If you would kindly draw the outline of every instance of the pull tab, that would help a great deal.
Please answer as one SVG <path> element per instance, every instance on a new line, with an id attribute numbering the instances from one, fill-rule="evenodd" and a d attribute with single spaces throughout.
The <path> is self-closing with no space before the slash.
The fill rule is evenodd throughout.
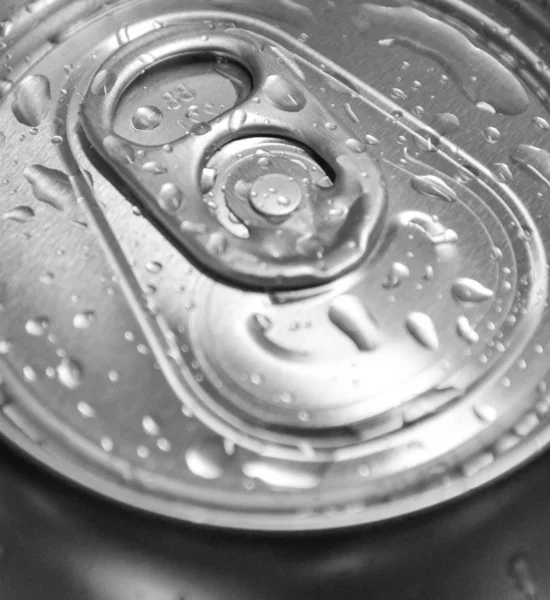
<path id="1" fill-rule="evenodd" d="M 381 173 L 363 144 L 338 120 L 308 88 L 297 67 L 280 57 L 285 56 L 279 47 L 266 45 L 264 38 L 241 29 L 228 29 L 220 34 L 198 24 L 192 31 L 176 26 L 153 32 L 127 44 L 107 59 L 95 75 L 82 103 L 81 118 L 84 133 L 99 156 L 116 175 L 115 181 L 131 193 L 154 224 L 177 245 L 178 249 L 208 274 L 235 286 L 274 291 L 308 287 L 327 283 L 350 271 L 368 256 L 376 242 L 386 210 L 386 192 Z M 146 71 L 174 59 L 191 60 L 222 56 L 233 60 L 249 72 L 253 90 L 242 102 L 208 123 L 200 124 L 168 146 L 137 144 L 116 134 L 113 125 L 118 104 L 127 88 Z M 260 136 L 269 144 L 289 150 L 276 152 L 276 158 L 260 169 L 238 160 L 243 154 L 231 154 L 232 145 L 252 147 Z M 223 197 L 223 207 L 207 201 L 204 182 L 219 154 L 224 154 L 224 183 L 216 189 Z M 305 154 L 307 164 L 315 164 L 330 177 L 315 181 L 300 165 L 293 153 Z M 242 229 L 238 235 L 220 216 L 225 210 Z"/>

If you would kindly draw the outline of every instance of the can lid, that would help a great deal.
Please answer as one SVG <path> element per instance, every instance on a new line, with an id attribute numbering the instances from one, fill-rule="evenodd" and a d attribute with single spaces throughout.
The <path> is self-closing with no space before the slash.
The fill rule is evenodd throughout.
<path id="1" fill-rule="evenodd" d="M 280 2 L 243 4 L 238 13 L 169 11 L 170 1 L 120 3 L 95 13 L 63 3 L 52 14 L 22 12 L 4 32 L 12 73 L 4 81 L 0 118 L 2 164 L 13 165 L 6 177 L 2 232 L 0 348 L 3 383 L 0 432 L 31 455 L 75 481 L 109 497 L 162 515 L 227 527 L 279 530 L 324 529 L 377 521 L 417 511 L 463 494 L 510 471 L 546 446 L 549 403 L 545 378 L 550 326 L 547 307 L 547 248 L 550 236 L 544 205 L 550 183 L 547 109 L 548 71 L 521 39 L 469 5 L 456 1 L 450 18 L 445 0 L 424 7 Z M 78 27 L 53 36 L 53 28 L 74 21 L 79 10 Z M 269 21 L 290 19 L 293 23 L 274 27 Z M 42 22 L 39 37 L 28 26 Z"/>

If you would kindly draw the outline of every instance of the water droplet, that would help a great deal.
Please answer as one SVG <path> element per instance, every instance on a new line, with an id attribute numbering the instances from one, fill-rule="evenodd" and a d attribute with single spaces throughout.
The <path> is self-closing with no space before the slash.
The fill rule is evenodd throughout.
<path id="1" fill-rule="evenodd" d="M 150 416 L 145 416 L 142 420 L 142 426 L 145 432 L 146 433 L 151 436 L 158 436 L 160 433 L 160 428 L 157 422 Z"/>
<path id="2" fill-rule="evenodd" d="M 394 262 L 391 267 L 390 272 L 386 280 L 383 285 L 386 289 L 391 289 L 397 287 L 401 284 L 403 280 L 409 277 L 410 273 L 409 268 L 405 265 L 398 262 Z"/>
<path id="3" fill-rule="evenodd" d="M 161 123 L 163 118 L 163 114 L 161 110 L 154 106 L 142 106 L 136 110 L 132 118 L 131 123 L 134 130 L 139 131 L 150 131 L 156 129 Z"/>
<path id="4" fill-rule="evenodd" d="M 78 329 L 85 329 L 89 328 L 95 319 L 95 312 L 91 311 L 86 311 L 84 312 L 80 312 L 76 314 L 73 319 L 73 326 Z"/>
<path id="5" fill-rule="evenodd" d="M 534 117 L 533 121 L 538 128 L 542 130 L 549 130 L 550 128 L 550 123 L 545 119 L 543 117 L 537 116 L 538 117 Z"/>
<path id="6" fill-rule="evenodd" d="M 83 376 L 83 369 L 79 362 L 70 358 L 64 358 L 60 364 L 56 368 L 58 380 L 61 384 L 70 389 L 77 389 L 81 384 Z"/>
<path id="7" fill-rule="evenodd" d="M 24 78 L 17 87 L 14 100 L 12 106 L 12 111 L 16 119 L 21 123 L 29 127 L 38 127 L 46 116 L 48 114 L 51 100 L 51 92 L 49 79 L 43 75 L 31 75 Z"/>
<path id="8" fill-rule="evenodd" d="M 459 199 L 455 191 L 451 188 L 439 177 L 432 175 L 425 175 L 423 176 L 416 176 L 411 179 L 411 185 L 414 190 L 426 196 L 438 198 L 451 203 Z"/>
<path id="9" fill-rule="evenodd" d="M 105 452 L 110 452 L 112 451 L 114 447 L 114 443 L 112 439 L 106 436 L 101 438 L 100 443 L 100 444 L 102 448 Z"/>
<path id="10" fill-rule="evenodd" d="M 279 75 L 272 75 L 267 78 L 264 86 L 264 90 L 266 95 L 275 107 L 281 110 L 289 112 L 299 112 L 306 106 L 306 99 L 303 93 L 291 82 Z"/>
<path id="11" fill-rule="evenodd" d="M 156 261 L 151 261 L 146 264 L 146 267 L 147 271 L 153 274 L 158 274 L 162 270 L 163 266 L 160 262 Z"/>
<path id="12" fill-rule="evenodd" d="M 476 344 L 479 340 L 479 334 L 474 330 L 469 321 L 467 317 L 463 316 L 459 316 L 457 320 L 457 331 L 458 335 L 470 344 Z"/>
<path id="13" fill-rule="evenodd" d="M 374 146 L 379 144 L 379 140 L 375 137 L 369 134 L 365 135 L 365 140 L 366 144 L 370 146 Z"/>
<path id="14" fill-rule="evenodd" d="M 246 462 L 242 467 L 243 473 L 249 478 L 258 480 L 270 487 L 281 489 L 285 488 L 290 489 L 304 490 L 313 489 L 319 485 L 320 481 L 320 476 L 313 472 L 308 471 L 306 467 L 299 468 L 294 466 L 264 459 L 256 461 Z"/>
<path id="15" fill-rule="evenodd" d="M 407 100 L 407 96 L 404 91 L 398 88 L 393 88 L 390 93 L 390 97 L 395 100 Z"/>
<path id="16" fill-rule="evenodd" d="M 201 136 L 206 134 L 210 132 L 211 130 L 211 125 L 207 122 L 201 122 L 194 124 L 190 129 L 190 133 L 196 136 Z"/>
<path id="17" fill-rule="evenodd" d="M 228 126 L 230 131 L 235 133 L 239 131 L 245 123 L 247 118 L 247 114 L 244 110 L 240 109 L 236 109 L 230 116 Z"/>
<path id="18" fill-rule="evenodd" d="M 355 296 L 343 295 L 334 300 L 330 306 L 328 315 L 331 322 L 351 340 L 360 351 L 370 351 L 376 349 L 380 343 L 380 336 L 378 327 L 364 305 Z"/>
<path id="19" fill-rule="evenodd" d="M 217 479 L 221 477 L 230 462 L 230 458 L 225 451 L 223 440 L 217 437 L 208 437 L 193 445 L 186 450 L 185 459 L 189 470 L 194 474 L 205 479 Z"/>
<path id="20" fill-rule="evenodd" d="M 28 320 L 25 326 L 26 332 L 30 335 L 38 337 L 44 335 L 49 327 L 50 323 L 48 318 L 44 317 L 36 317 Z"/>
<path id="21" fill-rule="evenodd" d="M 25 379 L 30 382 L 36 382 L 39 378 L 38 374 L 36 370 L 33 366 L 29 365 L 27 365 L 23 367 L 23 374 Z"/>
<path id="22" fill-rule="evenodd" d="M 63 206 L 70 206 L 74 201 L 74 194 L 68 176 L 63 172 L 40 165 L 31 165 L 24 169 L 23 174 L 26 179 L 31 185 L 33 193 L 37 200 L 47 204 L 57 210 L 63 210 Z"/>
<path id="23" fill-rule="evenodd" d="M 271 319 L 266 315 L 259 313 L 255 313 L 253 317 L 255 325 L 260 329 L 265 332 L 269 330 L 273 326 Z"/>
<path id="24" fill-rule="evenodd" d="M 0 99 L 3 98 L 9 94 L 13 87 L 13 82 L 9 80 L 1 78 L 0 79 Z"/>
<path id="25" fill-rule="evenodd" d="M 478 303 L 486 301 L 493 297 L 493 291 L 487 288 L 477 281 L 472 279 L 464 278 L 460 278 L 455 281 L 452 286 L 452 295 L 456 301 L 464 303 Z"/>
<path id="26" fill-rule="evenodd" d="M 87 418 L 95 418 L 96 414 L 95 410 L 86 402 L 84 401 L 80 401 L 77 405 L 77 409 L 81 414 L 83 416 Z"/>
<path id="27" fill-rule="evenodd" d="M 506 163 L 495 163 L 495 174 L 498 180 L 505 183 L 510 183 L 513 179 L 513 175 L 509 167 Z"/>
<path id="28" fill-rule="evenodd" d="M 406 328 L 416 341 L 427 349 L 434 351 L 439 348 L 439 338 L 434 324 L 431 318 L 426 314 L 418 312 L 413 312 L 408 315 L 406 322 Z"/>
<path id="29" fill-rule="evenodd" d="M 0 21 L 0 37 L 3 38 L 9 36 L 12 30 L 13 26 L 13 22 L 9 19 L 4 19 L 6 20 Z"/>
<path id="30" fill-rule="evenodd" d="M 351 138 L 346 141 L 346 147 L 350 150 L 355 153 L 363 153 L 365 150 L 365 146 L 363 143 L 356 139 Z"/>
<path id="31" fill-rule="evenodd" d="M 497 411 L 495 407 L 487 404 L 481 404 L 473 407 L 473 411 L 476 416 L 483 422 L 490 423 L 496 420 L 497 416 Z"/>
<path id="32" fill-rule="evenodd" d="M 158 175 L 163 174 L 167 172 L 167 168 L 157 162 L 153 161 L 149 161 L 142 165 L 142 169 L 146 172 L 154 175 Z"/>
<path id="33" fill-rule="evenodd" d="M 550 185 L 550 152 L 530 145 L 522 144 L 513 150 L 510 155 L 511 159 L 522 168 L 536 176 L 547 185 Z"/>
<path id="34" fill-rule="evenodd" d="M 11 220 L 16 222 L 23 223 L 28 221 L 32 219 L 35 215 L 34 210 L 28 206 L 18 206 L 9 210 L 3 215 L 3 219 L 7 220 Z"/>
<path id="35" fill-rule="evenodd" d="M 539 600 L 539 592 L 538 588 L 529 559 L 525 554 L 517 554 L 510 559 L 508 567 L 508 573 L 514 583 L 517 590 L 524 596 L 524 600 Z"/>
<path id="36" fill-rule="evenodd" d="M 434 122 L 434 126 L 441 135 L 448 135 L 457 132 L 460 128 L 461 124 L 459 118 L 455 115 L 448 112 L 437 114 Z"/>
<path id="37" fill-rule="evenodd" d="M 167 212 L 175 212 L 182 206 L 183 200 L 183 194 L 178 186 L 172 183 L 164 183 L 161 188 L 157 199 L 160 207 Z"/>
<path id="38" fill-rule="evenodd" d="M 500 113 L 508 115 L 516 115 L 524 113 L 529 105 L 529 97 L 517 77 L 496 58 L 471 42 L 467 36 L 455 27 L 412 7 L 386 7 L 363 3 L 356 23 L 359 29 L 377 34 L 382 38 L 389 39 L 413 51 L 430 57 L 442 66 L 447 71 L 463 94 L 474 103 L 488 102 Z"/>
<path id="39" fill-rule="evenodd" d="M 62 136 L 58 135 L 54 135 L 50 140 L 52 144 L 56 145 L 60 145 L 64 142 L 64 138 Z"/>
<path id="40" fill-rule="evenodd" d="M 126 44 L 130 41 L 130 38 L 128 28 L 128 24 L 123 24 L 118 30 L 116 34 L 117 42 L 118 42 L 120 46 L 122 46 Z"/>
<path id="41" fill-rule="evenodd" d="M 497 143 L 501 136 L 501 134 L 499 130 L 494 127 L 488 127 L 483 131 L 483 135 L 486 140 L 487 141 L 492 144 L 493 144 Z"/>

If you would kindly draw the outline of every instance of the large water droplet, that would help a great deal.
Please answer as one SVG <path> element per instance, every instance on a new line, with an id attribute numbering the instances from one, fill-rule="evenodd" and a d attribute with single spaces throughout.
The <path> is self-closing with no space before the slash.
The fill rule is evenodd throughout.
<path id="1" fill-rule="evenodd" d="M 510 157 L 514 162 L 524 169 L 533 174 L 546 184 L 550 186 L 550 152 L 530 145 L 521 144 L 511 152 Z"/>
<path id="2" fill-rule="evenodd" d="M 28 206 L 22 205 L 13 208 L 9 210 L 3 215 L 3 219 L 17 222 L 22 223 L 26 222 L 32 219 L 35 215 L 34 210 Z"/>
<path id="3" fill-rule="evenodd" d="M 63 172 L 40 165 L 32 165 L 24 169 L 23 175 L 31 185 L 34 194 L 37 200 L 45 203 L 58 210 L 63 210 L 63 206 L 69 206 L 74 200 L 74 194 L 68 176 Z"/>
<path id="4" fill-rule="evenodd" d="M 455 191 L 440 178 L 433 175 L 425 175 L 423 176 L 416 176 L 411 179 L 411 185 L 414 190 L 426 196 L 438 198 L 451 203 L 459 199 Z"/>
<path id="5" fill-rule="evenodd" d="M 15 93 L 15 97 L 12 107 L 12 111 L 16 119 L 21 123 L 29 127 L 38 127 L 48 113 L 51 100 L 51 92 L 49 79 L 44 75 L 31 75 L 24 78 L 19 84 Z"/>
<path id="6" fill-rule="evenodd" d="M 331 322 L 347 336 L 348 336 L 360 351 L 370 351 L 376 349 L 380 343 L 380 335 L 378 327 L 364 305 L 355 296 L 343 295 L 334 300 L 330 306 L 328 315 Z"/>
<path id="7" fill-rule="evenodd" d="M 390 272 L 383 286 L 388 289 L 394 288 L 400 285 L 404 279 L 408 278 L 410 274 L 409 268 L 405 265 L 398 262 L 394 262 L 391 267 Z"/>
<path id="8" fill-rule="evenodd" d="M 493 291 L 483 285 L 479 282 L 475 280 L 467 278 L 460 278 L 455 281 L 452 286 L 452 295 L 456 301 L 466 303 L 478 303 L 486 301 L 493 297 Z"/>
<path id="9" fill-rule="evenodd" d="M 223 475 L 224 471 L 229 464 L 230 458 L 226 452 L 222 439 L 217 437 L 209 437 L 191 446 L 186 452 L 185 457 L 188 468 L 194 474 L 205 479 L 218 479 Z"/>
<path id="10" fill-rule="evenodd" d="M 154 106 L 142 106 L 137 109 L 134 114 L 131 121 L 132 127 L 137 131 L 150 131 L 156 129 L 161 123 L 163 118 L 163 114 L 161 110 Z"/>
<path id="11" fill-rule="evenodd" d="M 463 316 L 459 316 L 457 320 L 457 331 L 458 335 L 470 344 L 476 344 L 479 340 L 479 335 L 474 329 L 470 323 L 467 317 Z"/>
<path id="12" fill-rule="evenodd" d="M 179 187 L 172 183 L 164 183 L 161 188 L 157 198 L 159 204 L 162 209 L 167 212 L 175 212 L 183 205 L 183 194 Z"/>
<path id="13" fill-rule="evenodd" d="M 416 341 L 427 349 L 435 351 L 439 348 L 439 338 L 434 324 L 431 318 L 426 314 L 418 312 L 413 312 L 408 315 L 406 322 L 406 328 Z"/>
<path id="14" fill-rule="evenodd" d="M 415 8 L 409 7 L 386 7 L 369 4 L 362 4 L 357 24 L 360 29 L 375 33 L 381 39 L 390 39 L 414 51 L 429 57 L 441 65 L 450 75 L 464 95 L 476 104 L 482 102 L 492 105 L 500 114 L 517 115 L 525 112 L 529 105 L 529 98 L 524 88 L 514 74 L 489 53 L 473 44 L 464 34 L 454 27 Z"/>
<path id="15" fill-rule="evenodd" d="M 66 387 L 70 389 L 76 389 L 81 385 L 83 376 L 83 368 L 79 362 L 70 358 L 64 358 L 61 363 L 57 367 L 57 377 L 59 382 Z"/>
<path id="16" fill-rule="evenodd" d="M 299 469 L 294 466 L 261 460 L 244 463 L 242 470 L 245 475 L 250 478 L 260 480 L 269 487 L 278 488 L 284 488 L 304 490 L 312 489 L 318 486 L 320 482 L 320 477 L 316 473 L 308 471 L 303 467 Z"/>
<path id="17" fill-rule="evenodd" d="M 279 75 L 272 75 L 267 78 L 264 87 L 265 93 L 274 106 L 281 110 L 289 112 L 299 112 L 306 106 L 306 99 L 303 93 L 295 85 Z"/>

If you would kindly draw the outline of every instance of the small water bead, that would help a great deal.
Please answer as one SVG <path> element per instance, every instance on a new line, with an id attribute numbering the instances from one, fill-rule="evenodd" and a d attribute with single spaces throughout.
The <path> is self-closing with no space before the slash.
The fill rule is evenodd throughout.
<path id="1" fill-rule="evenodd" d="M 488 404 L 480 404 L 473 407 L 474 414 L 479 418 L 479 420 L 485 423 L 490 423 L 495 421 L 498 415 L 497 409 L 495 407 Z"/>
<path id="2" fill-rule="evenodd" d="M 57 377 L 59 382 L 67 388 L 72 390 L 77 388 L 81 385 L 83 376 L 83 368 L 79 362 L 70 358 L 63 358 L 62 362 L 57 367 Z"/>
<path id="3" fill-rule="evenodd" d="M 144 460 L 150 457 L 150 449 L 145 446 L 141 445 L 139 446 L 138 446 L 136 450 L 137 454 L 140 458 Z"/>
<path id="4" fill-rule="evenodd" d="M 79 411 L 81 415 L 87 418 L 95 418 L 96 414 L 95 410 L 88 403 L 84 401 L 80 401 L 77 405 L 77 410 Z"/>
<path id="5" fill-rule="evenodd" d="M 28 320 L 25 326 L 26 332 L 30 335 L 38 337 L 43 336 L 46 332 L 49 327 L 50 323 L 48 318 L 44 317 L 36 317 Z"/>
<path id="6" fill-rule="evenodd" d="M 159 438 L 156 443 L 158 448 L 163 452 L 168 452 L 172 449 L 172 445 L 168 439 L 164 438 Z"/>
<path id="7" fill-rule="evenodd" d="M 501 134 L 499 130 L 494 127 L 488 127 L 483 131 L 483 135 L 487 142 L 493 144 L 497 143 L 501 136 Z"/>
<path id="8" fill-rule="evenodd" d="M 540 129 L 545 131 L 550 129 L 550 123 L 545 119 L 543 117 L 537 116 L 538 117 L 534 117 L 533 121 L 536 126 Z"/>
<path id="9" fill-rule="evenodd" d="M 461 315 L 457 320 L 457 331 L 458 335 L 470 344 L 476 344 L 479 340 L 479 335 L 472 326 L 469 321 L 467 317 Z"/>
<path id="10" fill-rule="evenodd" d="M 23 374 L 25 379 L 30 382 L 35 382 L 39 379 L 38 374 L 34 367 L 30 365 L 26 365 L 23 369 Z"/>
<path id="11" fill-rule="evenodd" d="M 89 328 L 95 319 L 95 311 L 85 311 L 83 312 L 76 313 L 73 319 L 73 326 L 78 329 L 85 329 Z"/>
<path id="12" fill-rule="evenodd" d="M 146 433 L 151 436 L 158 436 L 160 433 L 160 428 L 158 424 L 154 418 L 148 415 L 142 418 L 142 426 L 145 432 Z"/>
<path id="13" fill-rule="evenodd" d="M 146 264 L 146 269 L 149 273 L 153 274 L 157 274 L 161 272 L 163 268 L 163 266 L 160 262 L 156 261 L 151 261 Z"/>

